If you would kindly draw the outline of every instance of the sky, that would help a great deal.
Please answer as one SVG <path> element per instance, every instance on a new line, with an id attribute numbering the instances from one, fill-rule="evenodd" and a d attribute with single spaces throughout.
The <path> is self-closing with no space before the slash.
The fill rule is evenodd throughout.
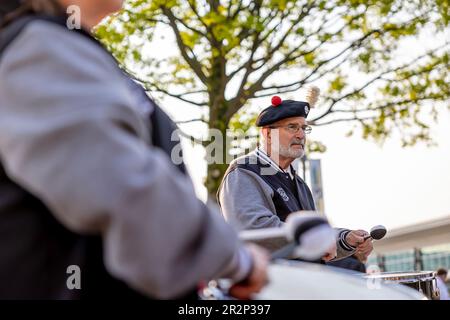
<path id="1" fill-rule="evenodd" d="M 432 135 L 438 146 L 429 148 L 421 144 L 411 148 L 401 148 L 398 137 L 388 140 L 382 147 L 358 137 L 345 138 L 343 133 L 346 129 L 344 124 L 326 128 L 315 128 L 314 138 L 320 140 L 327 145 L 327 152 L 319 156 L 322 164 L 322 176 L 324 188 L 325 212 L 333 224 L 343 227 L 370 229 L 373 225 L 383 224 L 389 229 L 450 215 L 450 112 L 442 112 L 439 123 L 432 128 Z"/>
<path id="2" fill-rule="evenodd" d="M 313 157 L 321 160 L 324 198 L 326 214 L 333 226 L 369 230 L 372 226 L 381 224 L 392 229 L 450 215 L 450 109 L 440 111 L 438 123 L 432 126 L 431 136 L 436 143 L 437 147 L 427 147 L 422 144 L 407 148 L 402 148 L 399 138 L 395 136 L 387 141 L 381 146 L 362 139 L 358 131 L 351 137 L 344 137 L 351 127 L 347 122 L 321 127 L 315 127 L 310 137 L 323 143 L 328 147 L 326 153 Z M 199 198 L 206 201 L 206 191 L 203 185 L 206 171 L 203 148 L 183 142 L 185 160 Z M 198 118 L 200 114 L 197 107 L 186 104 L 172 98 L 165 97 L 159 101 L 163 109 L 176 121 Z M 406 59 L 410 53 L 436 46 L 434 35 L 424 31 L 420 39 L 408 41 L 401 46 L 398 59 Z M 158 52 L 173 52 L 177 49 L 166 32 L 164 38 L 158 45 Z M 200 123 L 180 124 L 181 130 L 197 135 L 205 130 Z M 444 36 L 450 36 L 448 31 Z"/>

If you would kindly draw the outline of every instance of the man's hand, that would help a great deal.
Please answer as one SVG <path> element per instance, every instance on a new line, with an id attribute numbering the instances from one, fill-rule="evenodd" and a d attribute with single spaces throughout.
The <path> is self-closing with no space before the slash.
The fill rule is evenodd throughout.
<path id="1" fill-rule="evenodd" d="M 332 246 L 326 253 L 322 258 L 323 261 L 327 262 L 333 259 L 337 256 L 337 246 L 335 241 Z"/>
<path id="2" fill-rule="evenodd" d="M 365 264 L 366 262 L 367 264 L 367 256 L 366 256 L 360 252 L 356 251 L 358 252 L 356 252 L 352 255 L 359 260 L 361 262 Z"/>
<path id="3" fill-rule="evenodd" d="M 354 247 L 356 247 L 356 253 L 366 258 L 369 256 L 373 249 L 373 247 L 371 237 L 364 241 L 364 237 L 369 236 L 369 232 L 362 230 L 352 230 L 352 231 L 348 233 L 345 239 L 348 244 Z"/>
<path id="4" fill-rule="evenodd" d="M 269 254 L 262 248 L 252 244 L 251 244 L 247 246 L 247 248 L 253 260 L 253 264 L 251 272 L 248 278 L 243 281 L 233 285 L 229 291 L 230 295 L 238 299 L 243 299 L 245 300 L 250 299 L 252 294 L 260 292 L 263 287 L 267 284 L 268 280 L 267 269 L 269 261 Z"/>
<path id="5" fill-rule="evenodd" d="M 370 238 L 364 242 L 356 247 L 356 253 L 365 258 L 365 260 L 366 260 L 373 250 L 373 246 L 372 241 Z"/>

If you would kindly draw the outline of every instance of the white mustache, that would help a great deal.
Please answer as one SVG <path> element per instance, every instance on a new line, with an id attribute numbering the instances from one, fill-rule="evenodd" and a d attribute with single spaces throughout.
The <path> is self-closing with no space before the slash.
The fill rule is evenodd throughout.
<path id="1" fill-rule="evenodd" d="M 295 145 L 300 145 L 304 146 L 305 144 L 305 140 L 297 140 L 299 141 L 295 141 L 290 144 L 290 146 Z"/>

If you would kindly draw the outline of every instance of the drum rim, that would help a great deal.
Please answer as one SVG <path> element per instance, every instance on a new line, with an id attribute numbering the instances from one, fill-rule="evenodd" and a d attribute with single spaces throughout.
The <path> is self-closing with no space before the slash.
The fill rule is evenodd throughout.
<path id="1" fill-rule="evenodd" d="M 414 283 L 420 281 L 427 281 L 435 279 L 435 271 L 418 271 L 416 272 L 385 272 L 370 274 L 365 276 L 365 278 L 374 279 L 380 279 L 386 281 L 395 281 L 404 280 L 405 282 Z"/>

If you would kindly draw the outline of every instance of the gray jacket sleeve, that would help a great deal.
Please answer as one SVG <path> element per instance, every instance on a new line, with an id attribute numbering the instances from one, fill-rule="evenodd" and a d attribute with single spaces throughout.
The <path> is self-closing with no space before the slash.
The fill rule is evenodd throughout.
<path id="1" fill-rule="evenodd" d="M 244 169 L 236 168 L 226 176 L 219 191 L 219 200 L 223 215 L 226 220 L 238 230 L 243 230 L 276 227 L 280 227 L 283 223 L 275 213 L 275 208 L 272 200 L 271 189 L 262 179 L 252 172 L 248 171 Z"/>
<path id="2" fill-rule="evenodd" d="M 243 230 L 276 227 L 281 227 L 283 223 L 276 214 L 276 210 L 272 200 L 273 192 L 271 188 L 259 176 L 252 172 L 241 168 L 236 168 L 225 177 L 223 182 L 219 191 L 219 200 L 224 218 L 238 230 Z M 344 258 L 354 253 L 354 250 L 343 243 L 341 236 L 346 233 L 349 229 L 335 228 L 337 238 L 336 242 L 337 250 L 337 255 L 336 260 Z M 267 249 L 273 251 L 288 243 L 279 239 L 274 239 L 274 241 L 267 241 L 259 243 Z"/>
<path id="3" fill-rule="evenodd" d="M 0 62 L 0 156 L 8 176 L 44 202 L 59 221 L 71 230 L 83 234 L 103 234 L 106 266 L 110 273 L 141 292 L 160 298 L 174 297 L 195 287 L 199 281 L 219 277 L 241 278 L 250 269 L 249 253 L 242 249 L 233 230 L 223 222 L 218 213 L 212 213 L 195 196 L 190 180 L 176 170 L 168 156 L 145 143 L 144 122 L 132 107 L 135 103 L 134 98 L 127 90 L 123 77 L 107 54 L 82 36 L 46 22 L 32 22 L 6 50 Z"/>
<path id="4" fill-rule="evenodd" d="M 347 257 L 350 256 L 355 253 L 355 248 L 348 245 L 345 240 L 345 236 L 351 231 L 349 229 L 341 228 L 335 228 L 337 235 L 337 255 L 335 259 L 332 260 L 339 260 Z"/>

